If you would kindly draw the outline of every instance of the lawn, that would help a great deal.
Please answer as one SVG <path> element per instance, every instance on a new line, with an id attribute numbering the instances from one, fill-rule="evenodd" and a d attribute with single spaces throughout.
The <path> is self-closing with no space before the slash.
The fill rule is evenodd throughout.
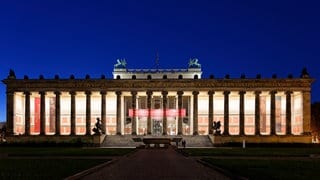
<path id="1" fill-rule="evenodd" d="M 203 156 L 202 160 L 210 164 L 227 170 L 233 174 L 238 175 L 252 179 L 319 179 L 320 175 L 320 158 L 310 158 L 311 153 L 312 154 L 320 155 L 320 148 L 301 147 L 293 148 L 294 147 L 286 148 L 278 148 L 274 147 L 272 148 L 206 148 L 200 149 L 192 148 L 183 150 L 190 156 Z"/>
<path id="2" fill-rule="evenodd" d="M 9 156 L 62 156 L 121 156 L 129 153 L 134 151 L 136 149 L 124 148 L 87 148 L 65 147 L 0 147 L 0 154 L 5 154 Z"/>
<path id="3" fill-rule="evenodd" d="M 221 168 L 228 170 L 233 173 L 251 179 L 257 179 L 261 180 L 266 179 L 280 179 L 284 180 L 301 179 L 319 179 L 320 175 L 320 160 L 318 159 L 305 160 L 283 159 L 235 159 L 237 158 L 231 159 L 222 159 L 204 158 L 202 160 L 208 163 Z"/>
<path id="4" fill-rule="evenodd" d="M 100 164 L 111 160 L 110 157 L 115 156 L 122 156 L 134 151 L 136 149 L 118 148 L 89 148 L 57 147 L 0 147 L 0 179 L 62 179 Z"/>
<path id="5" fill-rule="evenodd" d="M 0 164 L 0 179 L 62 179 L 92 167 L 110 160 L 106 159 L 40 159 L 37 158 L 33 159 L 1 159 Z"/>
<path id="6" fill-rule="evenodd" d="M 246 149 L 240 148 L 202 148 L 204 149 L 199 148 L 195 148 L 185 149 L 184 151 L 188 153 L 188 155 L 193 156 L 255 156 L 270 157 L 268 156 L 277 157 L 297 157 L 295 156 L 304 157 L 309 157 L 311 153 L 312 154 L 320 154 L 320 148 L 308 148 L 299 147 L 295 148 L 244 148 Z"/>

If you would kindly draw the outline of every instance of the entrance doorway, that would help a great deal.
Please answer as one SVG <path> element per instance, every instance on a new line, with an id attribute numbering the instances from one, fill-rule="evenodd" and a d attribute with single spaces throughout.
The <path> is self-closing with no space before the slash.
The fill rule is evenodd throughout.
<path id="1" fill-rule="evenodd" d="M 163 131 L 163 127 L 162 120 L 154 119 L 152 121 L 153 124 L 152 125 L 153 129 L 152 127 L 152 134 L 155 135 L 162 135 Z"/>

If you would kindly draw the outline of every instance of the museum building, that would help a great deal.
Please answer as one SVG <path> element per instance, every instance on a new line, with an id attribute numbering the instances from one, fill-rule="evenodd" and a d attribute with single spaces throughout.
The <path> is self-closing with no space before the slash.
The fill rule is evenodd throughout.
<path id="1" fill-rule="evenodd" d="M 97 118 L 101 119 L 103 133 L 107 135 L 152 135 L 156 136 L 171 135 L 209 135 L 214 133 L 213 124 L 220 121 L 222 136 L 258 136 L 262 138 L 272 135 L 297 137 L 311 134 L 311 103 L 310 99 L 311 85 L 314 80 L 310 78 L 305 68 L 297 79 L 291 75 L 286 78 L 278 78 L 274 75 L 270 78 L 262 78 L 259 74 L 254 78 L 246 78 L 243 74 L 238 78 L 232 78 L 228 75 L 222 78 L 216 78 L 212 75 L 207 78 L 202 78 L 202 71 L 197 59 L 190 59 L 189 64 L 186 69 L 128 69 L 125 60 L 118 59 L 114 67 L 113 78 L 107 78 L 103 75 L 99 78 L 92 78 L 88 75 L 80 79 L 76 78 L 72 75 L 64 80 L 57 75 L 50 80 L 40 75 L 39 79 L 29 79 L 27 75 L 20 79 L 16 77 L 14 71 L 10 70 L 8 77 L 2 81 L 6 84 L 7 106 L 7 131 L 9 135 L 40 136 L 51 136 L 92 135 L 94 126 Z"/>

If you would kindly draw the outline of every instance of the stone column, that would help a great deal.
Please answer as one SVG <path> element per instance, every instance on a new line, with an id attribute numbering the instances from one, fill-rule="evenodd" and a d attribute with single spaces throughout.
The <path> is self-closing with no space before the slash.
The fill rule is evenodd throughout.
<path id="1" fill-rule="evenodd" d="M 303 104 L 303 134 L 308 135 L 312 134 L 311 133 L 311 96 L 310 91 L 304 91 L 302 92 Z"/>
<path id="2" fill-rule="evenodd" d="M 147 127 L 147 133 L 150 134 L 151 134 L 151 104 L 152 96 L 153 92 L 151 91 L 147 91 L 147 106 L 148 112 Z"/>
<path id="3" fill-rule="evenodd" d="M 276 104 L 275 99 L 275 94 L 278 92 L 274 91 L 272 91 L 270 92 L 271 98 L 270 111 L 271 109 L 270 116 L 271 120 L 270 121 L 271 128 L 270 131 L 270 135 L 275 135 L 276 133 L 275 124 L 276 126 L 276 116 L 275 112 L 276 114 L 275 110 L 276 112 L 275 102 Z"/>
<path id="4" fill-rule="evenodd" d="M 8 91 L 7 92 L 7 105 L 6 103 L 7 107 L 7 115 L 6 130 L 8 135 L 12 135 L 14 134 L 13 130 L 14 116 L 14 92 Z"/>
<path id="5" fill-rule="evenodd" d="M 208 108 L 209 108 L 208 110 L 209 114 L 208 125 L 208 130 L 209 134 L 213 134 L 213 124 L 214 120 L 213 115 L 213 94 L 216 92 L 212 91 L 209 91 L 208 93 L 209 97 L 209 101 Z"/>
<path id="6" fill-rule="evenodd" d="M 137 131 L 136 133 L 137 127 L 137 122 L 136 111 L 136 107 L 137 93 L 136 91 L 132 91 L 131 93 L 132 97 L 132 107 L 133 111 L 132 122 L 132 135 L 137 135 Z"/>
<path id="7" fill-rule="evenodd" d="M 122 92 L 120 91 L 116 91 L 117 99 L 117 135 L 121 135 L 121 96 Z"/>
<path id="8" fill-rule="evenodd" d="M 27 91 L 25 93 L 24 91 L 25 97 L 25 135 L 30 135 L 30 95 L 31 93 Z"/>
<path id="9" fill-rule="evenodd" d="M 91 135 L 91 91 L 87 91 L 85 92 L 86 96 L 86 135 Z"/>
<path id="10" fill-rule="evenodd" d="M 291 97 L 292 91 L 287 91 L 286 94 L 286 135 L 291 135 Z"/>
<path id="11" fill-rule="evenodd" d="M 75 98 L 76 92 L 72 91 L 71 93 L 70 91 L 71 99 L 71 135 L 75 135 L 76 134 L 76 130 L 75 117 L 76 119 L 75 114 L 76 113 L 75 110 L 76 107 L 75 102 Z"/>
<path id="12" fill-rule="evenodd" d="M 198 96 L 199 92 L 197 91 L 193 91 L 193 99 L 194 97 L 193 106 L 193 113 L 194 111 L 193 116 L 193 135 L 197 135 L 199 134 L 198 131 Z"/>
<path id="13" fill-rule="evenodd" d="M 40 101 L 41 99 L 40 104 L 41 102 L 40 107 L 40 135 L 45 135 L 46 133 L 46 115 L 45 108 L 46 110 L 45 105 L 45 98 L 46 92 L 42 91 L 40 93 L 39 91 L 40 97 Z"/>
<path id="14" fill-rule="evenodd" d="M 168 92 L 166 91 L 162 91 L 163 101 L 163 135 L 167 135 L 167 113 L 166 115 L 167 107 L 167 98 Z"/>
<path id="15" fill-rule="evenodd" d="M 230 91 L 224 91 L 223 95 L 224 93 L 224 130 L 223 135 L 229 135 L 229 97 Z"/>
<path id="16" fill-rule="evenodd" d="M 255 135 L 260 135 L 260 97 L 261 91 L 255 91 Z"/>
<path id="17" fill-rule="evenodd" d="M 55 110 L 55 135 L 60 135 L 61 133 L 61 127 L 60 112 L 61 108 L 60 110 L 60 98 L 61 92 L 57 91 L 54 92 L 55 94 L 56 105 Z"/>
<path id="18" fill-rule="evenodd" d="M 100 92 L 101 96 L 101 117 L 102 129 L 102 133 L 105 134 L 106 134 L 106 91 L 102 91 Z"/>
<path id="19" fill-rule="evenodd" d="M 183 91 L 179 91 L 177 92 L 178 96 L 178 135 L 182 135 L 182 122 L 183 120 L 181 115 L 182 103 L 182 96 L 184 93 Z"/>
<path id="20" fill-rule="evenodd" d="M 240 98 L 240 105 L 239 103 L 240 111 L 239 115 L 240 123 L 240 135 L 245 135 L 245 121 L 244 106 L 244 94 L 247 92 L 243 91 L 241 91 L 239 92 Z"/>

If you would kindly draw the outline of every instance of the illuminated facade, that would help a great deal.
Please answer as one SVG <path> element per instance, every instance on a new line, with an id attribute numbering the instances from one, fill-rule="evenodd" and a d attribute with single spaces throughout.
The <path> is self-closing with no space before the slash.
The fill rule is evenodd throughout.
<path id="1" fill-rule="evenodd" d="M 114 66 L 113 79 L 107 79 L 103 76 L 98 79 L 92 79 L 88 75 L 83 79 L 76 79 L 72 76 L 68 79 L 61 79 L 57 76 L 52 79 L 45 79 L 41 76 L 37 79 L 30 79 L 26 76 L 22 79 L 17 79 L 13 71 L 3 81 L 7 86 L 7 130 L 9 134 L 33 136 L 42 135 L 91 135 L 97 118 L 101 118 L 103 133 L 109 135 L 143 135 L 147 134 L 156 135 L 208 135 L 213 134 L 213 121 L 221 121 L 221 131 L 223 136 L 257 136 L 261 137 L 273 135 L 280 136 L 297 136 L 310 134 L 311 128 L 310 92 L 313 79 L 309 78 L 307 71 L 303 72 L 299 78 L 290 77 L 286 78 L 244 78 L 231 79 L 227 77 L 219 79 L 211 77 L 205 79 L 201 78 L 202 71 L 197 59 L 190 60 L 188 69 L 127 69 L 125 61 L 121 60 Z"/>

